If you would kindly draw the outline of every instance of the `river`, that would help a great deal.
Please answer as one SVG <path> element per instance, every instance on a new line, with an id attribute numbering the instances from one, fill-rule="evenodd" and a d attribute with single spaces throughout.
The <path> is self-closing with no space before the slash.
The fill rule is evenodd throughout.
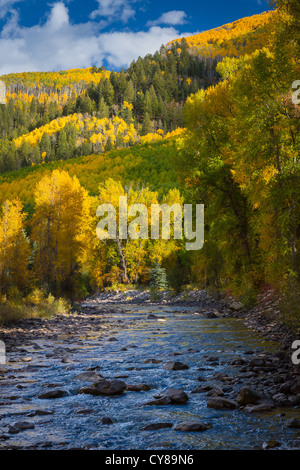
<path id="1" fill-rule="evenodd" d="M 261 449 L 263 443 L 272 440 L 278 441 L 282 450 L 300 448 L 299 430 L 284 427 L 284 420 L 291 413 L 294 418 L 298 410 L 277 409 L 262 413 L 247 413 L 239 409 L 229 410 L 218 410 L 207 408 L 207 393 L 191 393 L 197 386 L 205 384 L 221 387 L 225 396 L 234 399 L 239 388 L 251 381 L 248 375 L 232 364 L 251 356 L 278 351 L 279 346 L 244 327 L 241 320 L 232 318 L 206 318 L 192 307 L 140 305 L 112 305 L 106 312 L 99 307 L 99 313 L 84 314 L 62 320 L 63 326 L 52 340 L 48 335 L 29 338 L 12 353 L 8 353 L 8 362 L 0 376 L 0 448 L 49 449 L 157 449 L 183 450 L 196 449 Z M 121 395 L 108 397 L 80 394 L 79 390 L 85 383 L 75 379 L 76 375 L 87 370 L 98 370 L 106 379 L 119 378 L 129 384 L 144 383 L 150 386 L 151 390 L 138 392 L 126 391 Z M 190 399 L 186 404 L 173 404 L 165 406 L 142 406 L 147 401 L 171 388 L 183 389 Z M 204 432 L 178 432 L 173 426 L 183 421 L 200 421 L 212 426 Z M 38 399 L 40 393 L 54 389 L 63 389 L 68 395 L 55 399 Z M 184 370 L 167 370 L 163 367 L 166 361 L 181 361 L 190 367 Z M 170 423 L 173 427 L 151 431 L 142 431 L 141 427 L 158 422 Z M 34 427 L 14 434 L 12 426 L 24 421 Z M 232 378 L 226 382 L 217 382 L 214 373 L 223 372 Z M 102 417 L 110 417 L 112 424 L 101 424 Z M 41 410 L 52 414 L 40 415 Z"/>

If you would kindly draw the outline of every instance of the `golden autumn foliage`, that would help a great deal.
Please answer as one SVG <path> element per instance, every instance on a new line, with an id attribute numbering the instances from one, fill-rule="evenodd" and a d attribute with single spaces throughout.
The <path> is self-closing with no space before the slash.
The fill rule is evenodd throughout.
<path id="1" fill-rule="evenodd" d="M 80 184 L 76 177 L 71 178 L 65 171 L 54 170 L 52 174 L 41 179 L 37 186 L 34 194 L 36 207 L 32 223 L 32 233 L 31 237 L 36 247 L 36 256 L 35 267 L 39 280 L 55 292 L 66 292 L 70 295 L 74 293 L 76 276 L 79 270 L 80 264 L 85 261 L 86 257 L 85 251 L 88 247 L 92 220 L 91 211 L 92 201 L 87 192 Z"/>
<path id="2" fill-rule="evenodd" d="M 0 216 L 0 294 L 10 288 L 15 287 L 21 290 L 25 288 L 28 283 L 28 273 L 27 268 L 30 251 L 29 244 L 24 231 L 24 223 L 25 215 L 22 211 L 22 203 L 17 199 L 10 201 L 5 201 L 1 209 Z"/>
<path id="3" fill-rule="evenodd" d="M 44 134 L 51 136 L 60 132 L 67 124 L 71 124 L 79 138 L 85 134 L 89 135 L 88 140 L 93 144 L 95 144 L 96 149 L 103 151 L 107 143 L 108 139 L 110 139 L 112 145 L 115 146 L 117 137 L 121 137 L 124 146 L 132 145 L 138 141 L 138 136 L 133 124 L 132 123 L 128 125 L 125 121 L 117 116 L 111 119 L 105 118 L 100 119 L 94 116 L 87 116 L 77 113 L 67 116 L 58 118 L 43 126 L 37 128 L 28 134 L 24 134 L 16 139 L 14 141 L 16 147 L 20 148 L 24 142 L 29 144 L 33 147 L 40 143 Z M 81 143 L 80 139 L 77 143 Z"/>
<path id="4" fill-rule="evenodd" d="M 71 90 L 62 92 L 58 91 L 52 91 L 50 89 L 43 92 L 39 91 L 36 97 L 34 93 L 30 93 L 30 89 L 28 92 L 20 91 L 16 92 L 12 92 L 8 90 L 6 95 L 7 99 L 11 99 L 15 102 L 17 102 L 20 106 L 24 106 L 24 103 L 30 104 L 35 97 L 39 103 L 46 105 L 53 101 L 62 107 L 66 103 L 67 103 L 71 96 L 76 99 L 78 93 L 74 90 L 71 95 Z"/>
<path id="5" fill-rule="evenodd" d="M 140 221 L 136 222 L 136 215 L 128 216 L 127 221 L 127 228 L 128 232 L 133 231 L 133 235 L 124 239 L 120 234 L 118 227 L 116 231 L 116 238 L 112 240 L 99 241 L 95 246 L 93 259 L 94 263 L 91 271 L 91 275 L 95 284 L 98 288 L 111 283 L 123 282 L 128 283 L 136 283 L 140 280 L 149 277 L 149 269 L 154 262 L 161 262 L 179 249 L 178 242 L 171 237 L 171 240 L 140 238 L 136 235 L 140 233 L 141 228 Z M 146 215 L 148 230 L 150 230 L 151 224 L 151 204 L 159 204 L 159 197 L 157 191 L 152 191 L 147 187 L 136 187 L 132 184 L 124 187 L 120 181 L 116 181 L 110 177 L 105 182 L 99 185 L 99 200 L 100 204 L 112 204 L 116 210 L 116 217 L 119 218 L 119 196 L 127 197 L 127 203 L 129 207 L 135 204 L 143 204 L 147 209 Z M 171 206 L 174 204 L 183 204 L 183 199 L 178 189 L 172 189 L 163 197 L 161 202 Z"/>
<path id="6" fill-rule="evenodd" d="M 9 74 L 1 76 L 1 80 L 6 84 L 8 88 L 16 84 L 22 85 L 28 89 L 32 88 L 32 89 L 36 88 L 42 91 L 43 87 L 54 88 L 52 89 L 60 90 L 64 87 L 75 89 L 77 84 L 85 84 L 92 83 L 97 84 L 103 78 L 109 78 L 111 72 L 109 71 L 98 72 L 94 73 L 91 67 L 84 69 L 73 69 L 54 72 L 30 72 Z"/>
<path id="7" fill-rule="evenodd" d="M 277 11 L 270 11 L 264 13 L 247 17 L 208 31 L 191 36 L 185 38 L 192 53 L 203 55 L 204 57 L 231 56 L 239 57 L 239 56 L 254 52 L 257 49 L 268 44 L 272 38 L 272 29 L 273 23 L 276 18 Z M 180 40 L 170 41 L 169 45 L 180 41 Z"/>

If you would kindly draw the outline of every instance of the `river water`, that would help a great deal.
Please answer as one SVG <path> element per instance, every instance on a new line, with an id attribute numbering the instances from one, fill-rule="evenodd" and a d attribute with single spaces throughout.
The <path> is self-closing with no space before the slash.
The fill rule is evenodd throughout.
<path id="1" fill-rule="evenodd" d="M 42 339 L 27 341 L 20 353 L 31 356 L 29 366 L 23 362 L 9 362 L 6 367 L 8 372 L 0 379 L 0 428 L 10 439 L 0 441 L 0 448 L 38 448 L 61 449 L 84 448 L 129 450 L 138 449 L 166 449 L 175 450 L 204 449 L 261 449 L 263 442 L 274 439 L 280 442 L 280 449 L 300 448 L 300 431 L 286 428 L 280 410 L 257 414 L 247 413 L 240 410 L 216 410 L 207 408 L 207 393 L 190 393 L 194 388 L 207 382 L 199 382 L 199 376 L 210 384 L 223 387 L 226 396 L 234 398 L 236 389 L 249 382 L 247 378 L 228 384 L 217 383 L 214 377 L 215 372 L 224 372 L 235 379 L 239 371 L 229 363 L 238 358 L 249 358 L 249 350 L 257 354 L 266 351 L 278 351 L 278 345 L 264 339 L 243 326 L 241 320 L 230 318 L 207 319 L 203 315 L 195 313 L 195 308 L 164 306 L 151 306 L 123 305 L 113 307 L 114 313 L 107 313 L 104 319 L 109 328 L 108 337 L 92 327 L 80 333 L 80 317 L 76 335 L 64 331 L 54 340 Z M 80 387 L 87 384 L 73 379 L 77 374 L 90 369 L 98 369 L 103 376 L 109 379 L 122 377 L 127 384 L 146 383 L 152 387 L 150 391 L 126 392 L 120 396 L 108 397 L 79 394 Z M 157 422 L 166 422 L 174 425 L 182 421 L 199 421 L 212 424 L 212 428 L 204 432 L 179 432 L 171 428 L 152 431 L 140 431 L 141 427 Z M 168 388 L 180 388 L 188 394 L 189 400 L 186 405 L 141 406 L 155 395 L 163 394 Z M 56 399 L 39 399 L 37 395 L 56 387 L 68 391 L 68 396 Z M 22 431 L 17 434 L 8 434 L 8 427 L 19 421 L 24 421 L 34 424 L 35 428 Z M 164 362 L 172 360 L 183 362 L 189 366 L 188 370 L 172 371 L 163 369 Z M 54 414 L 42 416 L 31 416 L 35 410 L 51 410 Z M 113 424 L 103 425 L 100 419 L 105 416 L 113 419 Z M 62 362 L 61 350 L 68 355 L 70 363 Z M 148 319 L 150 313 L 162 318 Z M 88 410 L 85 414 L 77 413 L 80 409 Z M 291 416 L 296 417 L 296 410 L 291 410 Z M 286 420 L 290 411 L 284 409 Z M 115 340 L 108 341 L 112 336 Z"/>

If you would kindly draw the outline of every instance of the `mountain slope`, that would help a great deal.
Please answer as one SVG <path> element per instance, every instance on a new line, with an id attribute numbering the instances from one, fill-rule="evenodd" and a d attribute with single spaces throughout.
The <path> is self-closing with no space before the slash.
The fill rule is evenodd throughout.
<path id="1" fill-rule="evenodd" d="M 273 24 L 276 18 L 277 11 L 270 11 L 264 13 L 241 19 L 214 29 L 207 31 L 185 38 L 191 52 L 194 54 L 212 58 L 228 56 L 240 56 L 254 52 L 255 50 L 268 45 L 272 37 L 271 33 Z M 182 40 L 180 38 L 170 42 L 169 45 L 178 43 Z"/>
<path id="2" fill-rule="evenodd" d="M 153 55 L 149 54 L 132 62 L 129 68 L 116 73 L 95 66 L 85 69 L 75 69 L 56 72 L 33 72 L 10 74 L 0 77 L 7 86 L 7 106 L 0 104 L 0 174 L 34 164 L 105 152 L 114 148 L 128 147 L 140 142 L 158 139 L 162 135 L 184 126 L 183 107 L 188 96 L 216 84 L 220 78 L 216 70 L 216 65 L 225 56 L 238 56 L 268 45 L 272 38 L 272 28 L 277 12 L 268 12 L 263 14 L 245 18 L 209 31 L 181 40 L 172 41 Z"/>

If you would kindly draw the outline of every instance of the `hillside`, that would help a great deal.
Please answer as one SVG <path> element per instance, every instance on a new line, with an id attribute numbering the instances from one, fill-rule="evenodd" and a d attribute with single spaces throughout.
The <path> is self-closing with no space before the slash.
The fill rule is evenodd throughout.
<path id="1" fill-rule="evenodd" d="M 162 194 L 178 184 L 172 157 L 176 151 L 175 138 L 171 135 L 156 142 L 139 145 L 132 148 L 113 150 L 104 154 L 84 156 L 37 165 L 11 172 L 6 173 L 0 177 L 0 205 L 7 199 L 19 198 L 26 205 L 33 203 L 34 191 L 37 184 L 44 176 L 49 174 L 56 169 L 67 171 L 72 177 L 76 176 L 84 187 L 93 195 L 97 194 L 99 185 L 112 175 L 124 184 L 137 183 L 147 185 Z"/>
<path id="2" fill-rule="evenodd" d="M 36 164 L 107 152 L 114 148 L 127 148 L 146 141 L 156 140 L 162 135 L 184 126 L 183 106 L 188 96 L 216 84 L 220 78 L 216 68 L 219 61 L 225 56 L 236 56 L 245 54 L 267 45 L 271 37 L 270 30 L 276 13 L 270 12 L 248 18 L 181 40 L 175 40 L 155 53 L 133 61 L 127 70 L 123 69 L 119 72 L 110 72 L 101 67 L 90 67 L 86 69 L 74 69 L 55 72 L 34 72 L 11 74 L 0 77 L 7 87 L 7 106 L 0 105 L 0 174 Z"/>
<path id="3" fill-rule="evenodd" d="M 257 49 L 269 45 L 272 39 L 272 27 L 277 14 L 275 10 L 244 18 L 228 24 L 191 36 L 185 38 L 191 52 L 197 55 L 209 58 L 221 58 L 227 56 L 239 57 L 253 52 Z M 181 40 L 170 41 L 169 45 L 178 44 Z"/>
<path id="4" fill-rule="evenodd" d="M 1 76 L 1 80 L 6 84 L 10 95 L 14 93 L 25 92 L 29 95 L 36 95 L 38 98 L 43 93 L 49 94 L 50 91 L 59 91 L 61 94 L 67 90 L 74 90 L 77 94 L 80 93 L 85 86 L 92 83 L 97 84 L 103 78 L 109 78 L 110 72 L 105 70 L 97 71 L 90 67 L 86 69 L 73 69 L 54 72 L 30 72 L 9 74 Z"/>

